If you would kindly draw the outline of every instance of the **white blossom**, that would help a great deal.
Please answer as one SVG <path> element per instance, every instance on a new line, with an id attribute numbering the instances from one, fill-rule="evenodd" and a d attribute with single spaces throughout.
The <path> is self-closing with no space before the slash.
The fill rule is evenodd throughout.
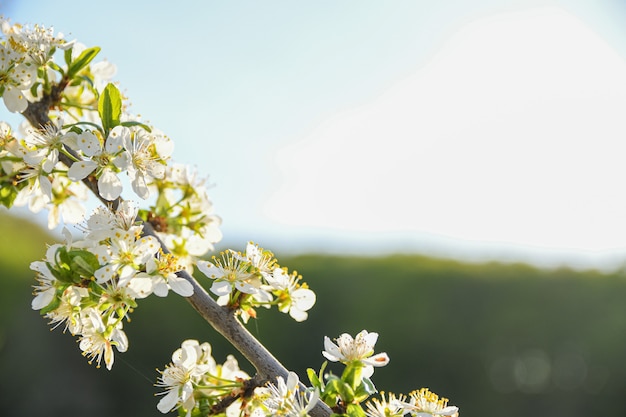
<path id="1" fill-rule="evenodd" d="M 365 414 L 370 417 L 403 417 L 407 412 L 404 406 L 403 402 L 405 399 L 404 395 L 397 396 L 391 392 L 386 399 L 383 391 L 380 399 L 374 398 L 366 403 Z"/>
<path id="2" fill-rule="evenodd" d="M 279 300 L 279 310 L 283 312 L 288 312 L 292 318 L 299 322 L 306 320 L 308 316 L 307 311 L 312 308 L 316 301 L 316 297 L 314 292 L 307 288 L 300 286 L 297 282 L 299 278 L 296 273 L 290 274 L 284 269 L 278 267 L 273 269 L 272 273 L 264 276 L 271 289 L 277 296 Z"/>
<path id="3" fill-rule="evenodd" d="M 103 251 L 104 245 L 94 249 L 94 253 L 97 253 L 104 261 L 104 265 L 95 271 L 94 275 L 98 283 L 104 283 L 111 280 L 117 275 L 119 286 L 126 286 L 138 271 L 141 265 L 146 264 L 150 258 L 154 256 L 158 250 L 160 246 L 156 238 L 152 236 L 147 236 L 137 239 L 135 235 L 128 232 L 110 240 L 110 245 Z"/>
<path id="4" fill-rule="evenodd" d="M 270 415 L 277 415 L 293 417 L 301 417 L 308 416 L 308 412 L 315 406 L 319 396 L 319 391 L 315 391 L 301 390 L 298 377 L 294 372 L 289 372 L 288 377 L 286 382 L 281 376 L 277 376 L 277 384 L 269 383 L 267 386 L 269 393 L 269 397 L 264 401 L 264 405 L 268 408 Z"/>
<path id="5" fill-rule="evenodd" d="M 106 317 L 106 323 L 100 313 L 94 309 L 90 309 L 83 320 L 82 335 L 79 342 L 79 346 L 85 356 L 89 357 L 90 363 L 94 360 L 99 368 L 103 358 L 107 369 L 111 371 L 114 360 L 113 345 L 120 352 L 125 352 L 128 347 L 128 341 L 126 336 L 122 329 L 121 322 L 113 323 L 109 323 L 111 316 Z"/>
<path id="6" fill-rule="evenodd" d="M 85 131 L 78 135 L 77 146 L 80 150 L 87 158 L 73 163 L 69 169 L 67 174 L 70 179 L 74 181 L 81 181 L 89 175 L 94 173 L 98 179 L 98 187 L 100 195 L 105 199 L 110 201 L 115 199 L 120 196 L 123 188 L 121 181 L 117 176 L 116 169 L 124 169 L 128 164 L 126 154 L 120 154 L 122 147 L 122 140 L 115 130 L 122 127 L 117 125 L 110 133 L 103 146 L 95 134 L 89 131 Z"/>
<path id="7" fill-rule="evenodd" d="M 413 417 L 437 417 L 441 416 L 458 417 L 458 407 L 448 405 L 448 399 L 440 397 L 426 388 L 425 388 L 409 393 L 409 402 L 401 402 L 402 407 L 406 410 L 410 412 Z"/>
<path id="8" fill-rule="evenodd" d="M 153 293 L 159 297 L 163 297 L 167 296 L 170 289 L 184 297 L 190 297 L 193 293 L 193 287 L 191 283 L 184 278 L 178 276 L 176 273 L 183 268 L 179 265 L 175 256 L 159 252 L 156 256 L 149 259 L 146 263 L 146 271 L 138 273 L 134 276 L 129 284 L 138 295 L 138 298 L 143 298 Z"/>
<path id="9" fill-rule="evenodd" d="M 5 105 L 10 112 L 16 112 L 21 113 L 28 107 L 28 101 L 23 90 L 28 90 L 35 81 L 37 77 L 37 67 L 31 64 L 22 62 L 22 58 L 16 53 L 4 45 L 0 44 L 0 89 Z"/>
<path id="10" fill-rule="evenodd" d="M 354 339 L 351 335 L 344 333 L 336 339 L 337 344 L 333 343 L 328 337 L 325 337 L 324 344 L 325 350 L 321 353 L 329 360 L 335 362 L 339 361 L 343 363 L 358 361 L 364 365 L 362 372 L 363 377 L 370 377 L 373 373 L 373 367 L 379 367 L 384 366 L 389 363 L 389 358 L 386 353 L 381 353 L 374 355 L 374 346 L 378 338 L 378 334 L 373 332 L 369 334 L 366 330 L 362 330 Z"/>
<path id="11" fill-rule="evenodd" d="M 156 135 L 141 128 L 132 129 L 121 127 L 117 133 L 122 139 L 124 148 L 128 154 L 128 172 L 134 192 L 140 197 L 144 199 L 149 197 L 149 190 L 146 178 L 155 178 L 160 179 L 164 177 L 165 173 L 165 162 L 170 156 L 173 149 L 172 141 L 164 135 Z"/>
<path id="12" fill-rule="evenodd" d="M 157 409 L 162 413 L 166 413 L 181 406 L 186 412 L 189 417 L 195 405 L 194 390 L 194 385 L 198 383 L 203 375 L 214 368 L 214 361 L 209 360 L 202 350 L 199 344 L 195 341 L 184 341 L 180 348 L 175 351 L 172 356 L 172 361 L 161 374 L 156 385 L 166 390 L 160 394 L 164 396 L 157 405 Z"/>
<path id="13" fill-rule="evenodd" d="M 214 257 L 214 263 L 206 261 L 199 261 L 195 264 L 203 274 L 214 281 L 210 289 L 213 293 L 219 296 L 227 295 L 236 290 L 248 294 L 254 294 L 258 293 L 261 285 L 259 275 L 249 270 L 250 264 L 244 260 L 233 251 L 227 251 L 221 253 L 221 258 Z"/>
<path id="14" fill-rule="evenodd" d="M 67 49 L 72 46 L 73 42 L 66 42 L 60 33 L 55 36 L 53 27 L 47 28 L 44 26 L 36 24 L 32 26 L 12 25 L 3 25 L 3 32 L 9 37 L 8 44 L 16 51 L 23 54 L 27 57 L 27 61 L 39 67 L 47 64 L 51 58 L 56 48 Z"/>

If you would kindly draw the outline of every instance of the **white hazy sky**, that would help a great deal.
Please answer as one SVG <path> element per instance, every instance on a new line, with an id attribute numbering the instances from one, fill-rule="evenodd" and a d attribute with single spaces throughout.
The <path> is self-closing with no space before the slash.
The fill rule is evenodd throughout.
<path id="1" fill-rule="evenodd" d="M 626 9 L 616 0 L 528 1 L 433 1 L 209 2 L 93 2 L 34 1 L 0 2 L 0 10 L 14 21 L 50 25 L 85 44 L 102 46 L 102 56 L 118 65 L 116 79 L 132 100 L 133 109 L 176 140 L 175 160 L 196 165 L 215 185 L 212 194 L 216 209 L 223 219 L 226 240 L 240 246 L 250 238 L 277 251 L 321 249 L 339 252 L 413 251 L 476 259 L 505 258 L 553 265 L 563 262 L 576 266 L 613 267 L 626 257 Z"/>

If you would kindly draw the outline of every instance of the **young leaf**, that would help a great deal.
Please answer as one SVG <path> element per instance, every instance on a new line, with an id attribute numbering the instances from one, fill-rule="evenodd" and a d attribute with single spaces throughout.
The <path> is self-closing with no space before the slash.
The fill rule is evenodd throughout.
<path id="1" fill-rule="evenodd" d="M 355 391 L 361 383 L 362 379 L 362 374 L 363 364 L 358 361 L 353 361 L 348 363 L 342 375 L 341 379 L 351 386 Z"/>
<path id="2" fill-rule="evenodd" d="M 371 395 L 377 392 L 376 388 L 373 383 L 369 378 L 363 378 L 361 383 L 355 391 L 355 401 L 358 403 L 363 401 L 367 399 Z"/>
<path id="3" fill-rule="evenodd" d="M 73 250 L 68 253 L 71 258 L 70 269 L 75 273 L 77 281 L 75 282 L 80 282 L 80 277 L 91 277 L 94 273 L 100 266 L 97 256 L 90 252 L 85 250 Z"/>
<path id="4" fill-rule="evenodd" d="M 110 82 L 101 93 L 98 104 L 98 112 L 100 116 L 104 130 L 106 134 L 114 127 L 120 124 L 120 120 L 122 109 L 122 101 L 120 91 Z"/>
<path id="5" fill-rule="evenodd" d="M 11 185 L 7 185 L 7 183 L 2 183 L 0 189 L 0 204 L 8 208 L 11 208 L 18 194 L 19 190 L 15 186 Z"/>
<path id="6" fill-rule="evenodd" d="M 150 133 L 151 132 L 151 128 L 147 125 L 143 123 L 136 121 L 128 121 L 126 122 L 122 122 L 121 125 L 125 127 L 128 127 L 139 126 L 145 130 Z"/>
<path id="7" fill-rule="evenodd" d="M 67 65 L 69 66 L 71 62 L 71 60 L 72 52 L 73 48 L 69 48 L 64 51 L 64 59 Z"/>
<path id="8" fill-rule="evenodd" d="M 100 47 L 93 47 L 86 49 L 79 55 L 77 59 L 72 62 L 68 65 L 68 73 L 67 71 L 68 78 L 72 79 L 77 73 L 91 62 L 100 51 Z"/>
<path id="9" fill-rule="evenodd" d="M 323 390 L 323 388 L 320 380 L 313 369 L 312 368 L 308 368 L 307 370 L 307 374 L 311 383 L 312 387 L 317 388 L 321 390 Z"/>
<path id="10" fill-rule="evenodd" d="M 356 404 L 349 404 L 346 410 L 346 414 L 350 417 L 367 417 L 363 409 L 360 405 Z"/>
<path id="11" fill-rule="evenodd" d="M 46 263 L 51 274 L 59 281 L 69 284 L 73 283 L 72 278 L 72 274 L 70 270 L 65 268 L 54 268 L 50 263 Z"/>
<path id="12" fill-rule="evenodd" d="M 351 387 L 349 383 L 342 381 L 340 381 L 337 385 L 336 387 L 340 397 L 344 403 L 352 403 L 354 399 L 355 395 L 353 388 Z"/>
<path id="13" fill-rule="evenodd" d="M 51 62 L 48 63 L 48 65 L 51 69 L 56 71 L 60 73 L 62 77 L 64 75 L 64 71 L 63 70 L 60 66 L 55 63 L 51 61 Z"/>
<path id="14" fill-rule="evenodd" d="M 37 91 L 39 87 L 42 84 L 39 82 L 35 82 L 31 88 L 30 89 L 31 94 L 36 97 L 37 95 Z"/>

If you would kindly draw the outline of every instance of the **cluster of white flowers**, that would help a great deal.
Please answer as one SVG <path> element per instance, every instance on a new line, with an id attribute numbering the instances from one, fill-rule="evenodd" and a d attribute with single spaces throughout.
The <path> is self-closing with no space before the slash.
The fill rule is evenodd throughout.
<path id="1" fill-rule="evenodd" d="M 298 322 L 306 320 L 308 316 L 307 311 L 315 305 L 316 298 L 315 293 L 309 289 L 306 284 L 300 282 L 301 278 L 296 272 L 289 273 L 287 269 L 280 267 L 271 252 L 263 249 L 249 241 L 244 254 L 230 250 L 221 253 L 220 258 L 213 256 L 213 262 L 203 261 L 197 261 L 197 268 L 205 275 L 214 280 L 210 290 L 219 297 L 217 301 L 223 305 L 237 306 L 244 321 L 256 315 L 254 308 L 261 306 L 268 307 L 277 304 L 279 311 L 287 313 Z"/>
<path id="2" fill-rule="evenodd" d="M 110 83 L 117 71 L 117 67 L 113 64 L 106 60 L 93 62 L 81 69 L 79 73 L 80 79 L 73 81 L 66 86 L 63 91 L 63 113 L 68 119 L 76 122 L 83 121 L 99 125 L 100 119 L 98 112 L 98 100 L 101 93 L 108 84 Z M 100 49 L 88 48 L 82 43 L 75 42 L 72 46 L 71 53 L 73 62 L 79 61 L 83 57 L 87 56 L 98 51 Z M 57 73 L 50 71 L 49 79 L 50 78 L 62 83 L 62 80 L 57 79 Z M 123 117 L 129 121 L 137 119 L 137 117 L 127 114 L 125 110 Z M 43 93 L 43 88 L 39 88 L 37 92 L 36 98 L 40 98 Z"/>
<path id="3" fill-rule="evenodd" d="M 248 416 L 254 404 L 242 401 L 240 397 L 244 394 L 244 381 L 249 379 L 248 375 L 240 369 L 236 360 L 232 355 L 228 356 L 224 364 L 218 364 L 212 356 L 212 349 L 210 344 L 206 342 L 201 344 L 196 340 L 186 340 L 181 345 L 172 355 L 172 360 L 161 373 L 156 386 L 165 389 L 159 395 L 164 395 L 157 405 L 158 410 L 163 413 L 179 409 L 188 417 L 196 410 L 214 407 L 227 397 L 234 400 L 228 406 L 227 415 L 238 415 L 240 411 L 246 410 Z"/>
<path id="4" fill-rule="evenodd" d="M 308 414 L 316 404 L 319 398 L 319 391 L 311 388 L 303 389 L 300 385 L 298 375 L 290 371 L 286 382 L 281 376 L 277 376 L 277 384 L 271 383 L 267 385 L 266 398 L 263 402 L 265 409 L 265 415 L 278 416 L 301 417 L 307 416 Z M 265 391 L 261 390 L 260 397 Z"/>
<path id="5" fill-rule="evenodd" d="M 51 59 L 54 53 L 57 48 L 65 50 L 73 46 L 74 41 L 66 42 L 63 35 L 59 33 L 55 34 L 54 29 L 45 27 L 41 25 L 25 26 L 17 24 L 13 25 L 6 19 L 2 19 L 0 23 L 3 33 L 7 38 L 7 42 L 13 50 L 19 53 L 24 58 L 24 62 L 35 65 L 37 67 L 46 65 Z"/>
<path id="6" fill-rule="evenodd" d="M 351 407 L 351 403 L 360 402 L 376 391 L 370 379 L 375 367 L 386 366 L 389 362 L 389 358 L 386 353 L 374 354 L 374 346 L 378 338 L 378 334 L 364 330 L 353 337 L 345 333 L 336 339 L 337 344 L 333 343 L 327 336 L 324 340 L 325 349 L 322 353 L 325 358 L 333 362 L 340 362 L 346 365 L 346 369 L 340 378 L 332 375 L 327 376 L 325 384 L 321 381 L 321 377 L 314 376 L 315 386 L 322 390 L 322 398 L 328 405 L 336 402 L 339 407 Z M 458 408 L 454 406 L 449 406 L 447 399 L 439 397 L 426 388 L 411 392 L 408 396 L 390 393 L 386 396 L 384 392 L 377 398 L 372 398 L 355 414 L 360 415 L 364 414 L 370 417 L 401 417 L 407 415 L 415 417 L 438 417 L 443 416 L 458 417 Z M 355 393 L 346 395 L 351 392 Z"/>
<path id="7" fill-rule="evenodd" d="M 52 124 L 40 129 L 29 129 L 26 136 L 23 140 L 17 140 L 11 127 L 6 122 L 0 122 L 0 180 L 3 190 L 0 203 L 8 207 L 13 205 L 20 206 L 27 205 L 31 211 L 38 212 L 44 208 L 49 208 L 48 225 L 51 229 L 58 225 L 62 217 L 65 223 L 76 223 L 83 220 L 85 212 L 82 202 L 87 199 L 87 189 L 83 184 L 70 181 L 65 173 L 58 170 L 59 160 L 59 154 L 62 150 L 64 143 L 70 140 L 72 135 L 61 132 L 58 126 Z"/>
<path id="8" fill-rule="evenodd" d="M 34 261 L 30 268 L 37 272 L 39 285 L 35 287 L 35 296 L 32 302 L 32 308 L 40 311 L 56 326 L 62 325 L 74 335 L 79 335 L 80 347 L 84 354 L 100 366 L 103 357 L 107 368 L 111 369 L 114 361 L 113 346 L 120 352 L 127 351 L 128 341 L 123 329 L 123 321 L 137 304 L 136 300 L 152 295 L 166 296 L 170 289 L 183 296 L 193 295 L 193 287 L 188 281 L 175 275 L 181 269 L 175 256 L 162 253 L 157 239 L 151 236 L 141 237 L 143 226 L 134 222 L 138 210 L 132 202 L 126 201 L 121 203 L 115 213 L 106 208 L 98 208 L 85 224 L 85 240 L 74 242 L 66 228 L 66 245 L 57 244 L 50 246 L 43 261 Z"/>
<path id="9" fill-rule="evenodd" d="M 63 85 L 63 100 L 59 108 L 76 121 L 83 120 L 94 122 L 97 115 L 97 95 L 116 72 L 116 67 L 106 61 L 90 64 L 91 59 L 97 54 L 99 48 L 88 48 L 75 41 L 65 41 L 63 34 L 55 32 L 53 28 L 47 28 L 41 25 L 26 26 L 18 24 L 12 24 L 8 19 L 0 18 L 0 25 L 3 37 L 0 41 L 0 91 L 8 111 L 22 113 L 30 102 L 34 102 L 51 93 L 53 85 Z M 70 54 L 64 59 L 68 66 L 64 71 L 54 60 L 57 49 Z"/>
<path id="10" fill-rule="evenodd" d="M 0 91 L 7 109 L 12 112 L 23 112 L 28 106 L 27 96 L 30 94 L 29 90 L 33 87 L 37 88 L 38 69 L 47 65 L 57 48 L 64 49 L 70 48 L 73 43 L 64 41 L 63 36 L 59 34 L 55 36 L 52 28 L 47 29 L 42 26 L 36 25 L 32 27 L 10 24 L 9 20 L 1 19 L 0 24 L 4 39 L 0 44 Z"/>
<path id="11" fill-rule="evenodd" d="M 25 62 L 24 58 L 5 45 L 0 45 L 0 90 L 2 90 L 2 95 L 4 103 L 8 110 L 12 112 L 23 112 L 26 108 L 28 104 L 24 91 L 29 89 L 35 83 L 37 72 L 37 67 L 30 63 Z"/>
<path id="12" fill-rule="evenodd" d="M 443 416 L 450 417 L 459 417 L 458 407 L 448 405 L 448 399 L 440 397 L 426 388 L 414 391 L 409 394 L 409 399 L 408 403 L 404 395 L 397 396 L 390 393 L 387 399 L 383 392 L 380 399 L 374 398 L 366 404 L 366 409 L 365 413 L 370 417 L 401 417 L 408 415 L 415 417 L 439 417 Z"/>
<path id="13" fill-rule="evenodd" d="M 369 401 L 366 404 L 365 414 L 370 417 L 402 417 L 406 412 L 402 402 L 407 398 L 402 395 L 398 396 L 392 393 L 389 394 L 387 398 L 385 398 L 385 393 L 381 392 L 380 399 L 376 398 L 373 398 Z"/>
<path id="14" fill-rule="evenodd" d="M 101 200 L 114 201 L 122 196 L 126 176 L 135 195 L 144 200 L 157 194 L 155 206 L 140 212 L 141 219 L 150 222 L 187 271 L 191 272 L 195 261 L 213 248 L 213 244 L 221 240 L 220 219 L 215 214 L 204 183 L 191 168 L 181 164 L 171 165 L 170 160 L 173 150 L 173 141 L 157 129 L 140 122 L 138 118 L 127 113 L 121 93 L 109 80 L 116 72 L 115 66 L 105 61 L 92 63 L 99 51 L 97 47 L 87 48 L 78 42 L 65 42 L 62 35 L 42 26 L 27 27 L 1 20 L 2 36 L 0 40 L 0 93 L 10 111 L 22 112 L 31 104 L 49 98 L 48 121 L 39 125 L 24 127 L 22 140 L 5 122 L 0 122 L 0 203 L 6 207 L 26 205 L 35 213 L 46 207 L 49 211 L 48 226 L 53 229 L 61 223 L 78 223 L 84 219 L 85 211 L 83 204 L 89 191 L 84 182 L 94 183 Z M 56 62 L 56 50 L 64 50 L 63 64 Z"/>
<path id="15" fill-rule="evenodd" d="M 197 171 L 186 165 L 180 164 L 171 164 L 165 167 L 165 171 L 162 177 L 154 177 L 147 186 L 159 195 L 154 205 L 147 210 L 141 210 L 141 217 L 153 225 L 157 233 L 171 252 L 177 255 L 187 271 L 193 271 L 193 265 L 198 258 L 213 250 L 214 244 L 222 239 L 222 234 L 220 229 L 221 219 L 213 213 L 213 206 L 207 192 L 206 179 L 198 177 Z"/>
<path id="16" fill-rule="evenodd" d="M 137 126 L 131 128 L 119 125 L 111 130 L 105 139 L 99 130 L 86 130 L 78 134 L 70 132 L 72 143 L 66 140 L 64 144 L 83 156 L 70 166 L 67 175 L 72 181 L 80 181 L 90 175 L 94 175 L 98 181 L 98 189 L 101 197 L 110 201 L 117 199 L 121 195 L 123 187 L 118 173 L 127 172 L 132 182 L 132 188 L 136 195 L 143 199 L 149 198 L 150 194 L 145 178 L 163 178 L 165 171 L 165 166 L 173 150 L 172 141 L 165 136 L 151 134 L 142 127 Z"/>
<path id="17" fill-rule="evenodd" d="M 172 354 L 172 362 L 165 367 L 156 385 L 164 389 L 158 408 L 163 413 L 178 409 L 178 414 L 187 416 L 198 415 L 202 416 L 215 415 L 261 417 L 266 416 L 303 417 L 310 416 L 313 408 L 321 401 L 330 406 L 336 415 L 379 417 L 458 417 L 458 407 L 448 405 L 448 399 L 439 397 L 426 388 L 414 391 L 407 395 L 382 392 L 379 398 L 369 398 L 364 407 L 360 404 L 376 391 L 368 377 L 353 370 L 370 366 L 372 362 L 381 367 L 390 361 L 385 352 L 373 356 L 373 348 L 378 335 L 364 330 L 354 338 L 346 334 L 339 336 L 337 345 L 325 338 L 323 355 L 329 360 L 343 362 L 347 367 L 341 377 L 330 374 L 323 376 L 325 365 L 321 368 L 319 376 L 309 369 L 309 377 L 314 386 L 308 387 L 300 383 L 297 373 L 289 372 L 286 379 L 280 376 L 260 387 L 245 387 L 244 382 L 248 377 L 238 367 L 235 359 L 230 356 L 224 365 L 217 365 L 211 354 L 211 346 L 207 343 L 200 344 L 195 340 L 187 340 Z"/>
<path id="18" fill-rule="evenodd" d="M 192 284 L 177 274 L 183 270 L 192 274 L 195 263 L 221 240 L 220 218 L 214 214 L 204 179 L 188 166 L 170 163 L 174 144 L 168 136 L 127 113 L 122 95 L 117 87 L 108 81 L 116 68 L 107 62 L 91 63 L 101 49 L 65 41 L 51 29 L 41 26 L 25 27 L 3 20 L 0 44 L 0 83 L 0 92 L 9 110 L 22 112 L 31 106 L 47 105 L 40 125 L 23 128 L 21 140 L 8 124 L 0 121 L 0 204 L 8 207 L 26 205 L 34 212 L 49 209 L 48 226 L 53 229 L 61 223 L 84 223 L 85 239 L 52 246 L 43 262 L 32 263 L 39 280 L 33 305 L 56 326 L 62 325 L 80 338 L 80 349 L 99 364 L 103 358 L 108 369 L 113 365 L 112 345 L 123 352 L 129 346 L 121 324 L 137 300 L 152 294 L 165 297 L 170 289 L 183 296 L 193 295 Z M 301 277 L 280 268 L 257 247 L 251 246 L 245 256 L 229 251 L 244 275 L 216 280 L 212 290 L 219 296 L 227 295 L 232 284 L 233 294 L 224 301 L 246 320 L 254 315 L 254 307 L 275 305 L 301 322 L 315 302 L 315 294 L 300 282 Z M 121 199 L 125 188 L 122 175 L 126 176 L 134 194 L 141 199 L 153 201 L 152 206 L 141 210 L 128 200 Z M 105 204 L 86 221 L 83 203 L 91 188 Z M 136 221 L 147 222 L 166 247 L 165 253 L 156 237 L 142 237 L 143 229 Z M 63 50 L 62 63 L 57 62 L 56 50 Z M 201 261 L 198 266 L 206 273 L 209 263 Z"/>

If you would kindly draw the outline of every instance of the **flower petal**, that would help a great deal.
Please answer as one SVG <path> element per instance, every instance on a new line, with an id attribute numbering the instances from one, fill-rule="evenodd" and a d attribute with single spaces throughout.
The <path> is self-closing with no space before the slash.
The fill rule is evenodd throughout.
<path id="1" fill-rule="evenodd" d="M 199 261 L 195 264 L 201 272 L 206 276 L 213 279 L 220 278 L 224 275 L 222 270 L 211 263 L 207 261 Z"/>
<path id="2" fill-rule="evenodd" d="M 85 156 L 91 157 L 97 153 L 101 151 L 101 146 L 99 141 L 97 137 L 90 131 L 83 131 L 76 139 L 76 146 L 82 151 Z"/>
<path id="3" fill-rule="evenodd" d="M 28 107 L 28 102 L 23 93 L 18 89 L 7 86 L 4 92 L 2 97 L 6 107 L 10 112 L 17 113 L 22 113 Z"/>
<path id="4" fill-rule="evenodd" d="M 162 413 L 165 414 L 171 411 L 176 405 L 178 401 L 178 391 L 177 387 L 168 391 L 166 395 L 161 399 L 157 405 L 157 409 Z"/>
<path id="5" fill-rule="evenodd" d="M 210 290 L 215 294 L 219 296 L 223 296 L 228 295 L 230 294 L 232 289 L 230 284 L 228 282 L 222 281 L 215 281 L 211 287 Z"/>
<path id="6" fill-rule="evenodd" d="M 299 288 L 294 291 L 291 296 L 293 305 L 302 311 L 306 311 L 313 307 L 316 301 L 316 295 L 312 290 L 304 288 Z"/>
<path id="7" fill-rule="evenodd" d="M 122 184 L 120 180 L 116 174 L 112 171 L 106 168 L 98 180 L 99 194 L 105 199 L 110 201 L 114 200 L 119 197 L 122 191 Z"/>
<path id="8" fill-rule="evenodd" d="M 79 161 L 72 164 L 67 173 L 69 179 L 73 181 L 80 181 L 85 178 L 94 171 L 98 167 L 96 162 L 88 160 L 83 161 Z"/>
<path id="9" fill-rule="evenodd" d="M 56 290 L 53 286 L 39 293 L 31 302 L 31 306 L 33 310 L 39 310 L 49 305 L 53 301 Z"/>
<path id="10" fill-rule="evenodd" d="M 383 352 L 362 360 L 362 362 L 368 365 L 379 367 L 387 365 L 389 362 L 389 358 L 387 354 Z"/>
<path id="11" fill-rule="evenodd" d="M 323 356 L 329 360 L 333 362 L 339 361 L 343 356 L 337 345 L 336 345 L 325 335 L 324 342 L 324 351 L 322 351 Z"/>
<path id="12" fill-rule="evenodd" d="M 150 195 L 149 189 L 146 183 L 145 176 L 141 173 L 137 173 L 135 177 L 132 181 L 132 187 L 134 191 L 139 197 L 143 199 L 147 199 Z"/>
<path id="13" fill-rule="evenodd" d="M 305 321 L 308 317 L 308 313 L 297 308 L 293 307 L 289 310 L 289 315 L 297 322 L 301 322 Z"/>
<path id="14" fill-rule="evenodd" d="M 185 279 L 174 275 L 169 277 L 167 281 L 171 289 L 178 294 L 184 297 L 188 297 L 192 295 L 194 291 L 192 284 Z"/>

